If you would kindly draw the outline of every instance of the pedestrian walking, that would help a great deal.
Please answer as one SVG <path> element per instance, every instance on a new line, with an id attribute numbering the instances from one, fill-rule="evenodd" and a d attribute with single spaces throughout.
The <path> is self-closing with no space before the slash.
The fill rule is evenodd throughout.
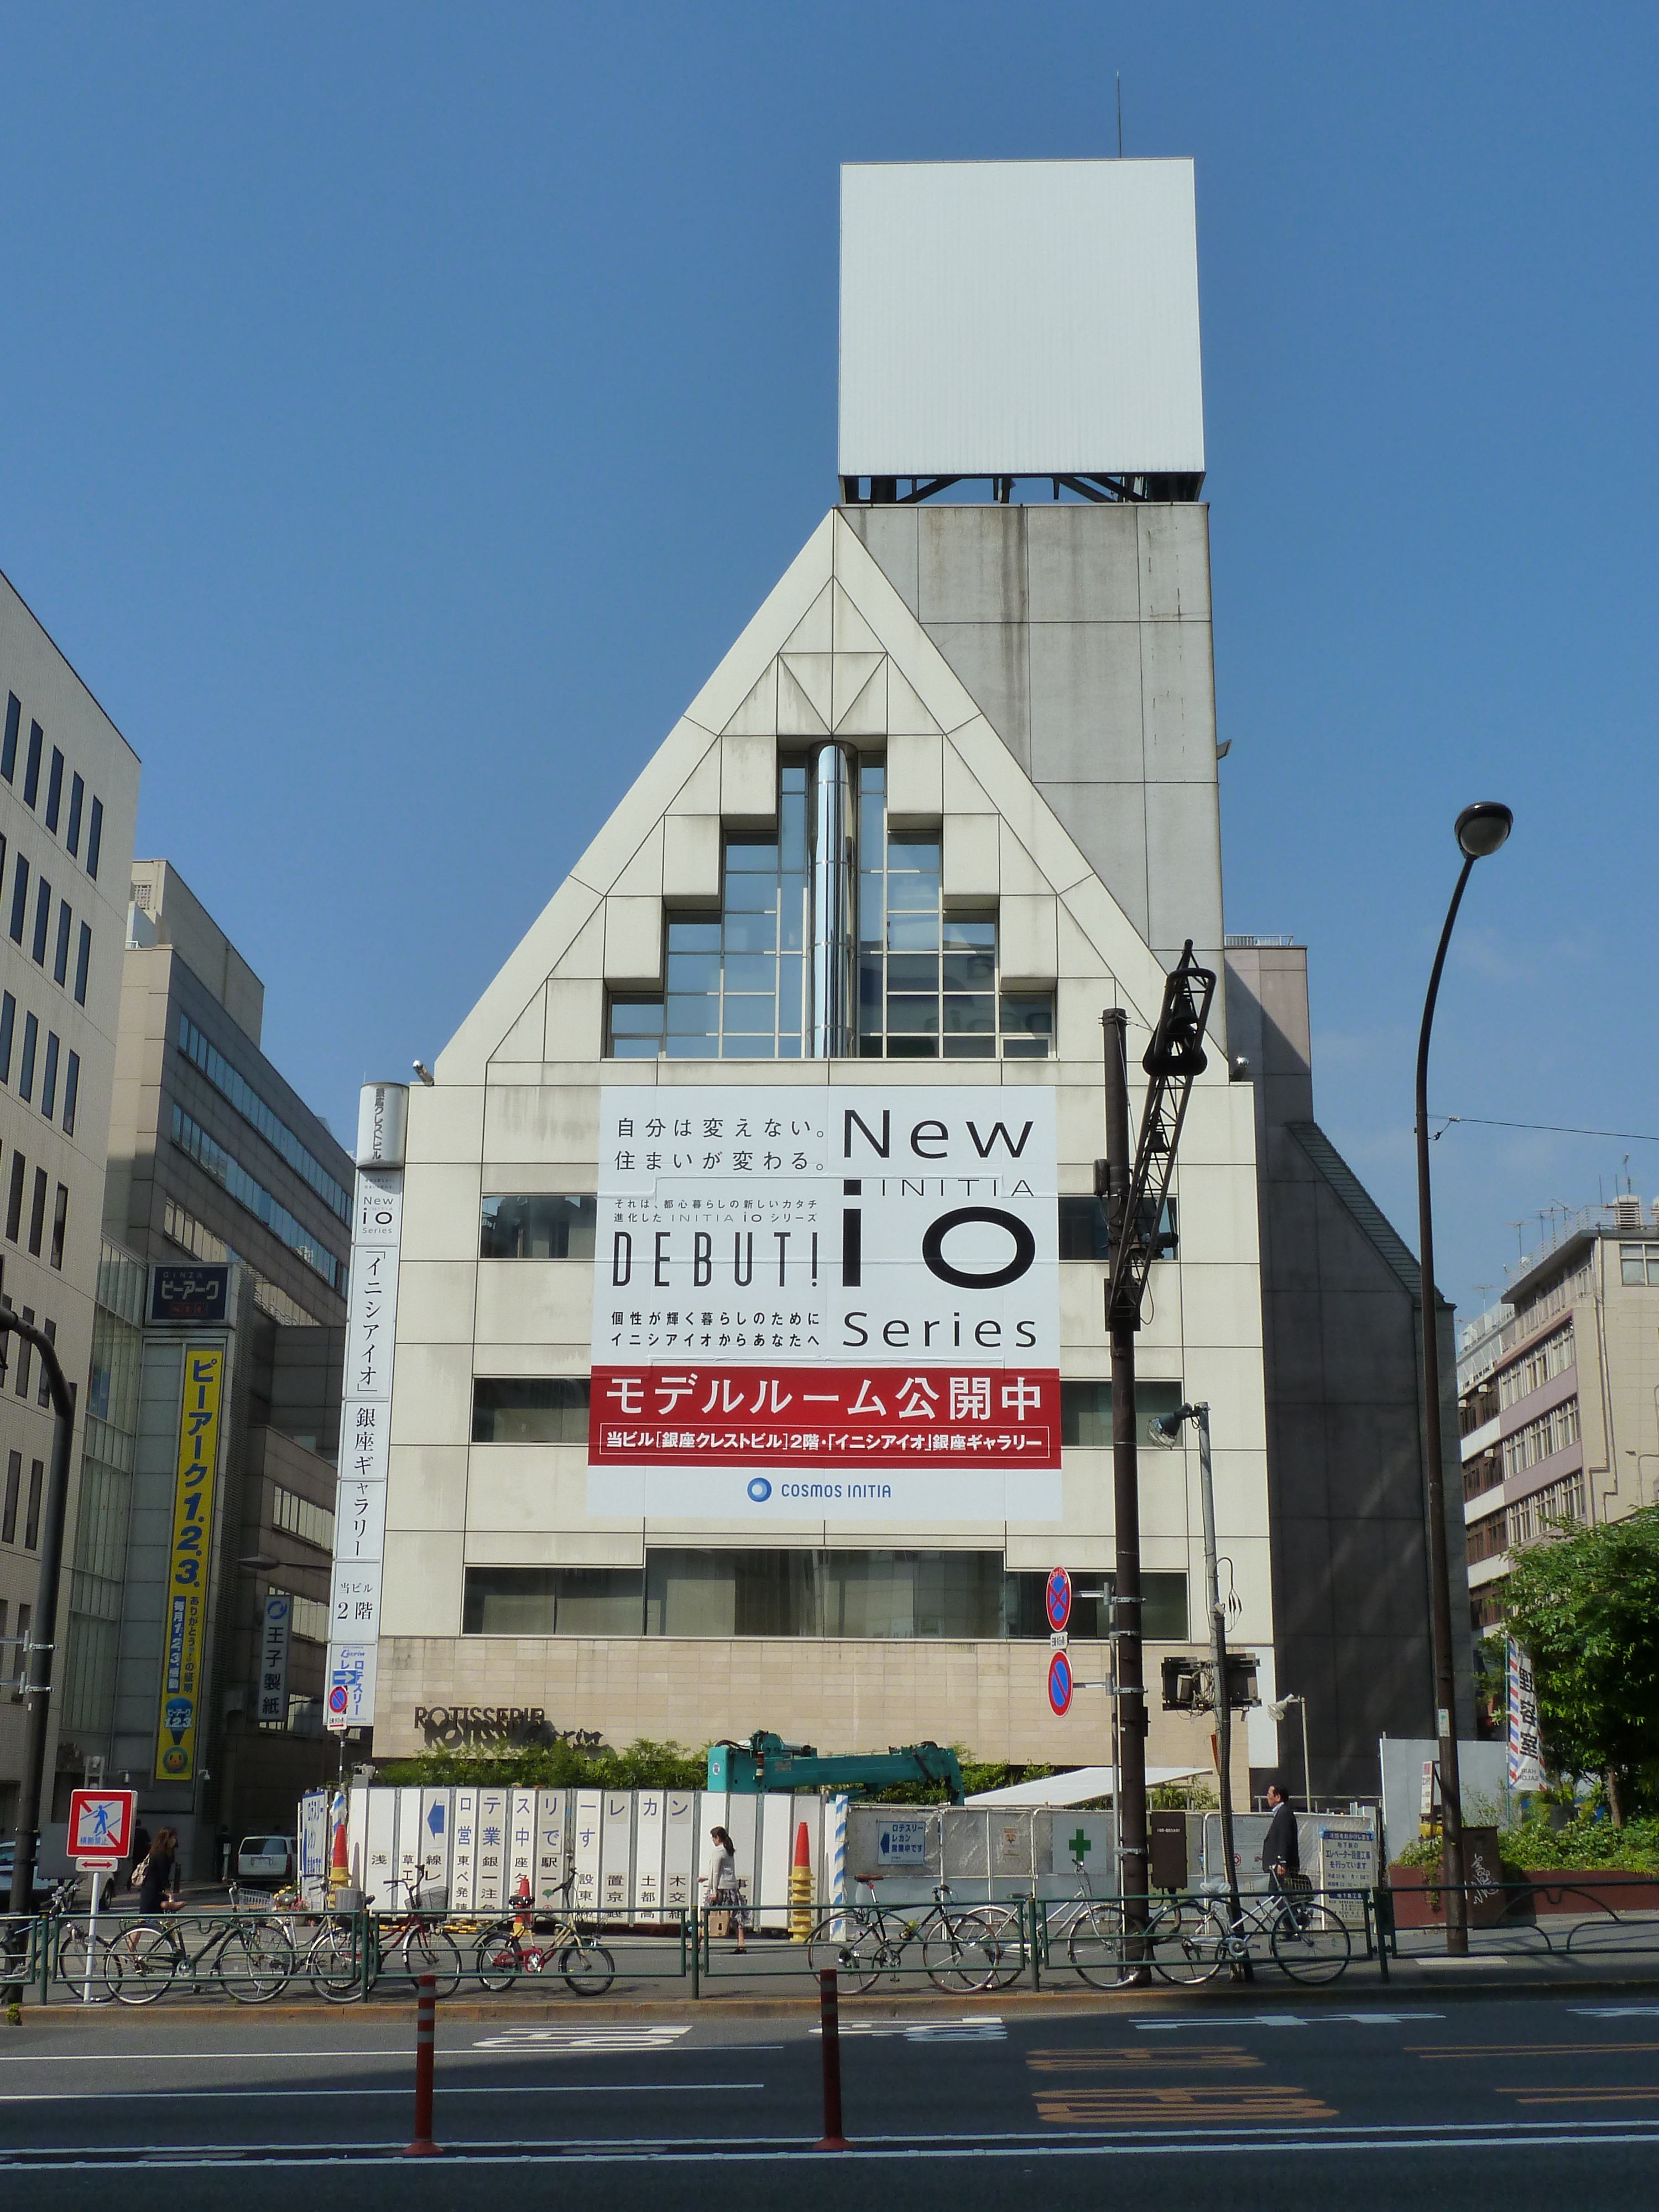
<path id="1" fill-rule="evenodd" d="M 131 1902 L 130 1893 L 137 1888 L 141 1879 L 139 1870 L 147 1858 L 151 1847 L 152 1838 L 141 1814 L 136 1813 L 131 1846 L 131 1861 L 125 1881 L 112 1884 L 112 1891 L 120 1891 L 122 1903 Z"/>
<path id="2" fill-rule="evenodd" d="M 1273 1815 L 1264 1838 L 1261 1863 L 1268 1877 L 1269 1889 L 1275 1893 L 1282 1893 L 1291 1886 L 1287 1878 L 1300 1873 L 1299 1844 L 1294 1812 L 1276 1778 L 1267 1784 L 1267 1799 Z"/>
<path id="3" fill-rule="evenodd" d="M 165 1826 L 159 1831 L 131 1879 L 138 1890 L 138 1916 L 127 1938 L 129 1950 L 134 1947 L 139 1928 L 146 1925 L 158 1929 L 161 1924 L 160 1915 L 178 1902 L 179 1874 L 176 1831 Z"/>
<path id="4" fill-rule="evenodd" d="M 707 1902 L 710 1909 L 726 1911 L 728 1931 L 735 1933 L 738 1952 L 745 1950 L 746 1908 L 737 1875 L 735 1846 L 728 1831 L 718 1825 L 709 1831 L 714 1847 L 707 1891 Z"/>

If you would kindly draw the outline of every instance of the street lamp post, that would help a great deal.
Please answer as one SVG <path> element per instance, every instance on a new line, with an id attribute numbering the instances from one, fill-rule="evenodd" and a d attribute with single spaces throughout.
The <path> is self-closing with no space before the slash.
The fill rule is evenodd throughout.
<path id="1" fill-rule="evenodd" d="M 38 1350 L 45 1367 L 55 1415 L 54 1437 L 41 1536 L 37 1595 L 27 1650 L 20 1656 L 20 1666 L 27 1668 L 25 1747 L 18 1804 L 7 1956 L 5 2002 L 16 2002 L 21 1996 L 21 1958 L 27 1916 L 31 1914 L 51 1694 L 75 1404 L 53 1345 L 43 1330 L 4 1306 L 0 1308 L 0 1333 L 14 1333 Z"/>
<path id="2" fill-rule="evenodd" d="M 1443 1850 L 1448 1951 L 1467 1954 L 1468 1936 L 1455 1697 L 1455 1669 L 1444 1506 L 1444 1488 L 1440 1412 L 1439 1356 L 1435 1297 L 1427 1097 L 1428 1058 L 1432 1023 L 1447 950 L 1464 890 L 1476 860 L 1497 853 L 1511 833 L 1513 812 L 1498 802 L 1480 802 L 1465 808 L 1455 819 L 1455 838 L 1465 858 L 1450 902 L 1432 968 L 1424 1008 L 1417 1057 L 1415 1099 L 1427 1501 L 1429 1524 L 1431 1612 L 1443 1818 Z"/>

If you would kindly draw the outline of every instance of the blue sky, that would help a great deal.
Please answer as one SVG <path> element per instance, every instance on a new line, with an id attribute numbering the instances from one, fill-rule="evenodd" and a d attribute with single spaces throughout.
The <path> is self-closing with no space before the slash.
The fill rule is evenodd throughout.
<path id="1" fill-rule="evenodd" d="M 1653 990 L 1655 348 L 1659 18 L 1650 8 L 985 8 L 957 4 L 829 9 L 483 7 L 0 9 L 8 118 L 0 293 L 0 562 L 143 757 L 139 848 L 173 859 L 266 981 L 266 1049 L 341 1130 L 360 1082 L 435 1052 L 834 496 L 837 166 L 843 159 L 1083 156 L 1113 150 L 1113 72 L 1123 71 L 1126 152 L 1196 158 L 1224 818 L 1228 925 L 1310 944 L 1318 1116 L 1413 1243 L 1411 1069 L 1424 979 L 1456 864 L 1449 823 L 1468 797 L 1509 799 L 1516 835 L 1474 878 L 1442 1000 L 1431 1097 L 1444 1112 L 1659 1133 Z M 1442 1286 L 1468 1309 L 1553 1203 L 1593 1200 L 1624 1172 L 1659 1194 L 1659 1149 L 1461 1125 L 1436 1146 Z"/>

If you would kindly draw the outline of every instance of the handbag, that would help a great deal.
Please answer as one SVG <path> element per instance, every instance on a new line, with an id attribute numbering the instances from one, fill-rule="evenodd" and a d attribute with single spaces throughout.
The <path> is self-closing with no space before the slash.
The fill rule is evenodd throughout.
<path id="1" fill-rule="evenodd" d="M 732 1916 L 728 1908 L 712 1905 L 707 1914 L 708 1933 L 711 1938 L 725 1939 L 730 1935 Z"/>
<path id="2" fill-rule="evenodd" d="M 149 1869 L 149 1854 L 145 1858 L 134 1867 L 129 1879 L 129 1887 L 136 1890 L 141 1888 Z"/>

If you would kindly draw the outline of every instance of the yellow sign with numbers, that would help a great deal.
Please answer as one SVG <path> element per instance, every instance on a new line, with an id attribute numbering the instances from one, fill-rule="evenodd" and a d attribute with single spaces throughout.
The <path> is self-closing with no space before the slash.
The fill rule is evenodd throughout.
<path id="1" fill-rule="evenodd" d="M 222 1345 L 185 1345 L 172 1541 L 168 1571 L 164 1661 L 155 1765 L 156 1779 L 173 1782 L 193 1779 L 205 1633 L 210 1544 L 218 1457 L 225 1352 Z"/>

